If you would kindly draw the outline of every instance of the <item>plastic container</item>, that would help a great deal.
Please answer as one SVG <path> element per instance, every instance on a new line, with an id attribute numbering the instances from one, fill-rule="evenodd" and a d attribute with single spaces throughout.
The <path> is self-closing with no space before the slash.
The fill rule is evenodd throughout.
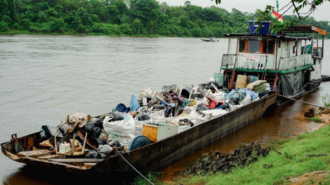
<path id="1" fill-rule="evenodd" d="M 214 73 L 213 79 L 214 77 L 215 81 L 220 82 L 222 85 L 223 83 L 223 74 L 221 73 Z"/>
<path id="2" fill-rule="evenodd" d="M 256 20 L 251 20 L 253 21 L 249 21 L 250 33 L 251 34 L 263 34 L 268 35 L 270 31 L 269 29 L 272 23 L 269 21 L 263 21 L 262 23 L 262 27 L 258 33 L 255 32 L 257 28 L 259 25 L 260 24 L 256 23 L 255 24 Z M 276 35 L 275 32 L 274 34 L 270 34 L 272 35 Z"/>
<path id="3" fill-rule="evenodd" d="M 142 135 L 146 136 L 150 141 L 155 142 L 172 136 L 178 133 L 178 125 L 172 126 L 169 125 L 165 126 L 157 126 L 145 124 L 143 124 L 143 128 Z"/>
<path id="4" fill-rule="evenodd" d="M 237 78 L 235 85 L 235 89 L 239 89 L 238 88 L 242 89 L 246 87 L 247 76 L 245 75 L 238 75 Z"/>
<path id="5" fill-rule="evenodd" d="M 250 77 L 250 82 L 248 83 L 252 83 L 260 79 L 257 78 L 259 77 L 254 75 L 250 75 L 247 77 Z"/>

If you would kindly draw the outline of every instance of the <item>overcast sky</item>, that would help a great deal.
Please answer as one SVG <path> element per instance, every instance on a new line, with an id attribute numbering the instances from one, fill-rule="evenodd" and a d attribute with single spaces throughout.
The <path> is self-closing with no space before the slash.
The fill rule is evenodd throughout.
<path id="1" fill-rule="evenodd" d="M 256 9 L 260 9 L 264 10 L 267 4 L 272 5 L 276 8 L 276 0 L 222 0 L 222 4 L 216 6 L 227 9 L 229 11 L 231 11 L 233 7 L 243 12 L 255 12 Z M 316 11 L 311 15 L 317 20 L 323 20 L 330 21 L 330 3 L 329 1 L 325 1 L 322 5 L 318 7 Z M 214 5 L 215 5 L 215 1 L 207 0 L 190 0 L 191 4 L 200 6 L 204 7 L 208 7 Z M 178 6 L 183 5 L 186 0 L 157 0 L 161 3 L 162 2 L 167 2 L 168 5 L 174 6 Z M 290 2 L 290 0 L 279 0 L 279 5 L 280 9 L 284 6 Z M 293 8 L 292 9 L 288 11 L 287 15 L 292 14 Z"/>

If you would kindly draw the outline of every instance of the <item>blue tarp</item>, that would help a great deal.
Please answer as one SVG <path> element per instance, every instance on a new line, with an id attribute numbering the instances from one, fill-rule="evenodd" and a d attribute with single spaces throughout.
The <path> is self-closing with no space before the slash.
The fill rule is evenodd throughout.
<path id="1" fill-rule="evenodd" d="M 134 95 L 131 96 L 130 106 L 130 110 L 132 111 L 136 111 L 140 108 L 138 100 L 138 98 Z"/>

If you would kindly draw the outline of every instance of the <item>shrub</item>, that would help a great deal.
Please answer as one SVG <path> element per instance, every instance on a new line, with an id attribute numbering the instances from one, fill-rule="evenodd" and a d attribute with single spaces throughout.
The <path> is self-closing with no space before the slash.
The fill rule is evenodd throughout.
<path id="1" fill-rule="evenodd" d="M 8 25 L 5 21 L 1 21 L 0 24 L 0 32 L 5 32 L 9 30 L 9 26 Z"/>
<path id="2" fill-rule="evenodd" d="M 329 107 L 330 105 L 330 94 L 328 93 L 324 94 L 326 95 L 322 95 L 322 101 L 324 105 L 324 106 Z"/>

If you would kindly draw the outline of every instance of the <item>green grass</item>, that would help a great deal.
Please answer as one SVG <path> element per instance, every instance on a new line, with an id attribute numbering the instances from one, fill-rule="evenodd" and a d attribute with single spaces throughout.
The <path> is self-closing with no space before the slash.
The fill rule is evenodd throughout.
<path id="1" fill-rule="evenodd" d="M 309 121 L 318 123 L 322 123 L 323 121 L 324 120 L 320 118 L 316 116 L 317 117 L 313 117 L 306 119 Z"/>
<path id="2" fill-rule="evenodd" d="M 330 105 L 330 94 L 328 93 L 324 94 L 326 95 L 322 95 L 322 101 L 325 107 L 329 107 Z"/>
<path id="3" fill-rule="evenodd" d="M 292 177 L 301 175 L 308 172 L 326 170 L 330 170 L 330 156 L 325 156 L 305 158 L 305 155 L 311 153 L 330 153 L 330 127 L 327 127 L 313 132 L 300 135 L 295 138 L 269 143 L 269 145 L 274 147 L 283 154 L 282 155 L 272 152 L 265 158 L 259 158 L 257 162 L 243 168 L 237 168 L 231 173 L 226 175 L 221 173 L 215 175 L 199 176 L 185 178 L 182 182 L 178 183 L 184 184 L 205 183 L 208 185 L 224 185 L 228 184 L 233 185 L 249 184 L 247 185 L 267 184 L 271 185 L 275 184 L 289 184 L 285 177 Z M 273 164 L 274 166 L 268 169 L 263 168 L 263 164 Z M 305 159 L 300 162 L 301 158 Z"/>

